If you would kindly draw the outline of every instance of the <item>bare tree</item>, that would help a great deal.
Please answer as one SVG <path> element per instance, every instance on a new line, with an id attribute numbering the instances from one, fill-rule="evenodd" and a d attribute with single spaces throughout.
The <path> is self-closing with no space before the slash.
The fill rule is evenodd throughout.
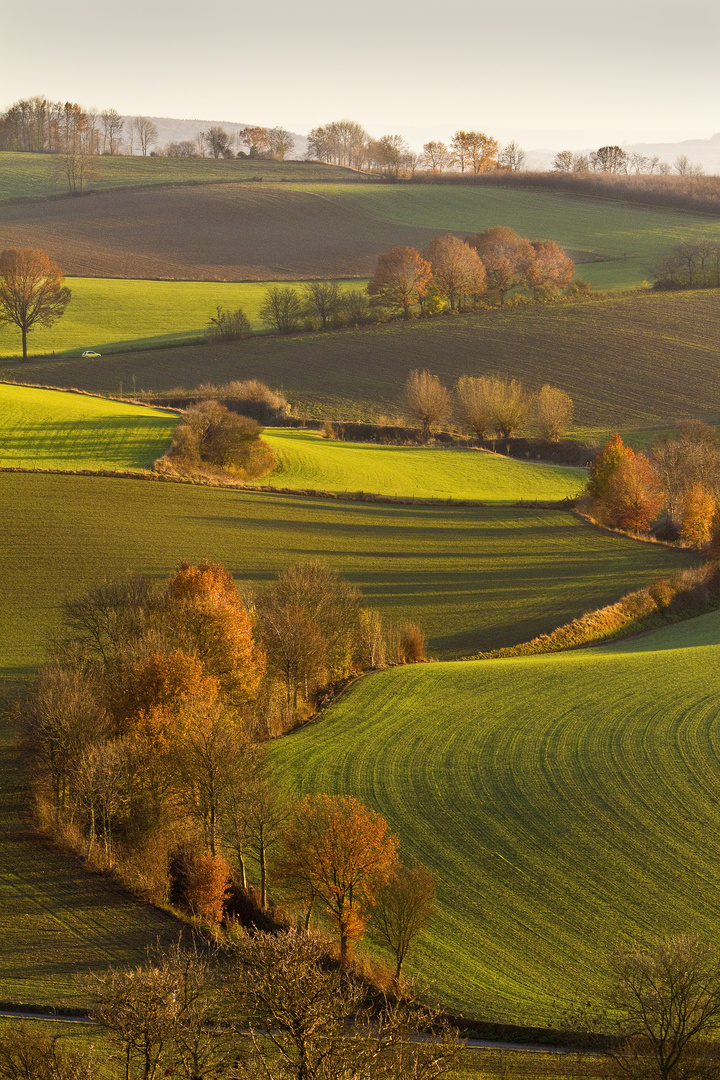
<path id="1" fill-rule="evenodd" d="M 515 172 L 521 171 L 525 163 L 526 157 L 526 153 L 517 142 L 513 140 L 502 147 L 498 155 L 498 164 L 503 167 Z"/>
<path id="2" fill-rule="evenodd" d="M 492 394 L 492 378 L 485 376 L 476 377 L 470 376 L 462 376 L 458 381 L 456 392 L 460 414 L 467 429 L 482 441 L 494 430 L 493 425 L 495 418 L 494 406 Z"/>
<path id="3" fill-rule="evenodd" d="M 451 414 L 451 402 L 449 393 L 436 376 L 426 371 L 413 370 L 407 378 L 402 395 L 402 404 L 413 419 L 420 421 L 423 427 L 423 440 L 428 442 L 433 426 L 447 420 Z"/>
<path id="4" fill-rule="evenodd" d="M 684 176 L 696 177 L 703 175 L 703 168 L 701 164 L 691 162 L 686 155 L 680 155 L 673 164 L 676 171 L 679 175 Z"/>
<path id="5" fill-rule="evenodd" d="M 590 155 L 590 165 L 594 171 L 614 174 L 627 172 L 628 160 L 628 156 L 626 152 L 617 145 L 610 145 L 601 147 Z"/>
<path id="6" fill-rule="evenodd" d="M 425 168 L 434 172 L 442 172 L 452 163 L 453 159 L 452 153 L 443 142 L 437 141 L 429 141 L 423 145 L 423 153 L 421 161 Z"/>
<path id="7" fill-rule="evenodd" d="M 307 306 L 311 314 L 318 317 L 322 328 L 325 329 L 332 318 L 338 311 L 340 307 L 340 288 L 337 282 L 329 281 L 309 281 L 304 284 L 303 288 L 306 298 Z"/>
<path id="8" fill-rule="evenodd" d="M 565 172 L 569 172 L 573 171 L 573 152 L 569 150 L 564 150 L 557 153 L 553 161 L 553 169 L 556 171 Z"/>
<path id="9" fill-rule="evenodd" d="M 271 329 L 283 334 L 289 334 L 294 332 L 298 329 L 303 312 L 303 304 L 299 292 L 291 286 L 277 286 L 268 287 L 264 295 L 264 299 L 259 312 L 261 320 Z"/>
<path id="10" fill-rule="evenodd" d="M 102 153 L 113 155 L 119 152 L 125 123 L 124 118 L 114 109 L 106 109 L 101 114 L 101 119 L 103 134 Z"/>
<path id="11" fill-rule="evenodd" d="M 609 1004 L 617 1020 L 620 1044 L 606 1050 L 614 1067 L 615 1075 L 624 1080 L 709 1080 L 720 1074 L 717 1054 L 709 1052 L 708 1043 L 717 1039 L 720 1029 L 720 960 L 716 950 L 694 935 L 683 934 L 661 939 L 655 946 L 648 948 L 636 946 L 618 952 L 611 960 L 614 988 Z"/>
<path id="12" fill-rule="evenodd" d="M 151 146 L 157 142 L 158 136 L 158 130 L 154 122 L 146 116 L 136 116 L 132 122 L 132 128 L 137 137 L 143 158 L 147 156 Z"/>
<path id="13" fill-rule="evenodd" d="M 217 160 L 222 157 L 233 156 L 230 147 L 230 137 L 226 131 L 220 126 L 211 126 L 207 131 L 202 134 L 213 158 Z"/>
<path id="14" fill-rule="evenodd" d="M 275 127 L 268 130 L 269 147 L 271 155 L 277 160 L 282 161 L 295 149 L 295 140 L 291 133 L 281 127 Z"/>
<path id="15" fill-rule="evenodd" d="M 531 404 L 532 425 L 536 433 L 541 439 L 552 442 L 557 442 L 566 432 L 572 420 L 573 412 L 573 402 L 569 395 L 561 390 L 546 384 L 541 389 L 532 399 Z"/>
<path id="16" fill-rule="evenodd" d="M 330 960 L 325 943 L 318 937 L 292 929 L 276 935 L 260 934 L 242 940 L 236 947 L 237 974 L 235 982 L 239 1021 L 249 1025 L 253 1051 L 238 1067 L 239 1080 L 316 1080 L 343 1077 L 347 1080 L 368 1080 L 372 1077 L 393 1080 L 435 1080 L 457 1066 L 462 1045 L 455 1031 L 433 1011 L 419 1005 L 416 999 L 384 1003 L 372 1013 L 362 1005 L 365 994 L 362 984 Z"/>
<path id="17" fill-rule="evenodd" d="M 403 964 L 414 941 L 426 929 L 435 913 L 435 878 L 426 868 L 420 866 L 409 868 L 398 862 L 388 878 L 379 885 L 376 894 L 371 925 L 371 934 L 380 944 L 391 952 L 396 962 L 395 975 L 396 984 L 400 981 Z"/>

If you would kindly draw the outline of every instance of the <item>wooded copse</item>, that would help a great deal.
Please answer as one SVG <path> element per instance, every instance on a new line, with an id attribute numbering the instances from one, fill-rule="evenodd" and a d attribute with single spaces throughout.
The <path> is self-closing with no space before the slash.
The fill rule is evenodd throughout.
<path id="1" fill-rule="evenodd" d="M 409 247 L 396 247 L 381 255 L 367 290 L 375 303 L 407 318 L 416 313 L 426 317 L 438 314 L 447 309 L 452 313 L 484 306 L 489 302 L 503 304 L 557 299 L 572 283 L 575 264 L 553 240 L 531 240 L 521 237 L 510 228 L 497 226 L 463 240 L 452 234 L 439 235 L 421 252 Z M 590 287 L 575 284 L 575 290 L 587 291 Z"/>
<path id="2" fill-rule="evenodd" d="M 647 455 L 625 445 L 620 435 L 613 436 L 590 465 L 590 478 L 580 506 L 594 518 L 607 525 L 635 532 L 646 531 L 652 527 L 667 540 L 679 539 L 688 546 L 701 547 L 714 543 L 720 527 L 720 437 L 715 429 L 700 421 L 684 421 L 670 434 L 654 440 Z"/>
<path id="3" fill-rule="evenodd" d="M 676 246 L 670 254 L 661 259 L 656 269 L 655 289 L 720 288 L 720 242 L 711 240 L 688 241 Z"/>
<path id="4" fill-rule="evenodd" d="M 294 148 L 295 141 L 291 133 L 280 127 L 268 128 L 248 126 L 231 135 L 221 125 L 212 125 L 194 139 L 169 143 L 158 151 L 158 129 L 153 120 L 145 116 L 124 117 L 113 108 L 98 110 L 84 107 L 75 102 L 50 101 L 41 96 L 15 101 L 0 118 L 0 150 L 21 152 L 92 156 L 125 154 L 133 155 L 138 149 L 142 156 L 154 154 L 183 158 L 205 158 L 262 157 L 283 161 Z"/>
<path id="5" fill-rule="evenodd" d="M 58 644 L 22 707 L 32 756 L 33 790 L 39 820 L 93 864 L 115 868 L 124 882 L 147 899 L 166 900 L 206 921 L 218 922 L 233 909 L 228 890 L 232 879 L 243 892 L 248 888 L 247 859 L 258 867 L 259 907 L 267 907 L 270 860 L 289 828 L 299 830 L 310 803 L 293 808 L 270 781 L 262 743 L 306 718 L 334 688 L 367 668 L 422 659 L 424 637 L 414 623 L 384 628 L 379 614 L 366 607 L 359 591 L 321 563 L 299 563 L 285 569 L 272 584 L 241 597 L 229 573 L 220 566 L 205 561 L 197 566 L 184 562 L 163 588 L 139 579 L 110 582 L 65 605 L 68 637 Z M 344 899 L 338 913 L 347 947 L 366 925 L 374 879 L 397 861 L 395 840 L 385 861 L 354 867 L 354 897 Z M 289 899 L 303 909 L 317 899 L 334 919 L 330 889 L 286 856 L 284 878 Z M 361 835 L 367 817 L 369 830 L 388 831 L 376 816 L 354 801 L 315 806 L 315 819 L 344 813 L 352 819 L 351 832 Z M 295 859 L 301 849 L 296 835 L 291 848 Z"/>

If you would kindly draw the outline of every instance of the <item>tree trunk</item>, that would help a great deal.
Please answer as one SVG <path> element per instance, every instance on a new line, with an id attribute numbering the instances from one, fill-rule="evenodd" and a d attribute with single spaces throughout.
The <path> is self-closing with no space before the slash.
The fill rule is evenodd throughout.
<path id="1" fill-rule="evenodd" d="M 21 328 L 22 332 L 22 340 L 23 360 L 27 360 L 27 330 L 24 324 Z"/>
<path id="2" fill-rule="evenodd" d="M 266 869 L 266 848 L 262 837 L 261 836 L 260 845 L 260 863 L 261 885 L 261 906 L 262 910 L 266 910 L 267 906 L 267 892 Z"/>

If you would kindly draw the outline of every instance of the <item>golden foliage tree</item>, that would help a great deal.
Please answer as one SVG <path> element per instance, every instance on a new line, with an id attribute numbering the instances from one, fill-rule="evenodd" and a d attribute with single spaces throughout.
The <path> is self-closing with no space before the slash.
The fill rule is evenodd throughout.
<path id="1" fill-rule="evenodd" d="M 21 330 L 23 359 L 27 360 L 27 335 L 36 326 L 49 327 L 63 315 L 71 297 L 70 289 L 65 285 L 61 269 L 45 252 L 39 249 L 25 248 L 21 249 L 11 248 L 0 253 L 0 325 L 13 324 Z"/>
<path id="2" fill-rule="evenodd" d="M 423 257 L 430 263 L 432 270 L 434 291 L 449 302 L 451 311 L 462 310 L 463 302 L 466 297 L 478 297 L 486 291 L 487 277 L 484 265 L 476 251 L 458 237 L 451 234 L 436 236 L 423 252 Z"/>
<path id="3" fill-rule="evenodd" d="M 278 870 L 302 895 L 315 894 L 338 929 L 341 963 L 346 962 L 352 944 L 363 932 L 378 883 L 384 879 L 397 859 L 397 837 L 391 833 L 385 819 L 351 796 L 307 795 L 296 808 L 290 820 Z"/>
<path id="4" fill-rule="evenodd" d="M 407 378 L 402 395 L 402 403 L 412 418 L 422 423 L 424 442 L 429 440 L 433 426 L 448 419 L 452 411 L 450 395 L 438 378 L 427 371 L 413 370 Z"/>
<path id="5" fill-rule="evenodd" d="M 411 309 L 426 296 L 432 280 L 432 270 L 430 264 L 413 248 L 397 246 L 379 256 L 375 272 L 367 287 L 368 295 L 376 297 L 389 308 L 401 312 L 405 318 L 409 318 Z"/>
<path id="6" fill-rule="evenodd" d="M 218 679 L 221 689 L 236 705 L 242 705 L 255 699 L 265 668 L 265 654 L 253 637 L 253 622 L 239 595 L 231 574 L 221 565 L 205 560 L 196 566 L 184 560 L 167 585 L 167 615 L 175 639 L 182 650 L 200 661 L 204 672 Z"/>
<path id="7" fill-rule="evenodd" d="M 713 523 L 717 510 L 717 502 L 713 493 L 701 483 L 695 482 L 688 490 L 683 501 L 682 514 L 682 538 L 685 543 L 694 547 L 701 547 L 709 542 L 712 534 Z"/>

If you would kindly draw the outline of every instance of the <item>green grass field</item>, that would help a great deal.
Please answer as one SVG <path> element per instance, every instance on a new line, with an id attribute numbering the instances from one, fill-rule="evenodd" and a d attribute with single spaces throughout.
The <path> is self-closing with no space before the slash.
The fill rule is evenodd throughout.
<path id="1" fill-rule="evenodd" d="M 587 474 L 581 469 L 522 462 L 480 451 L 410 447 L 385 447 L 324 440 L 314 433 L 301 430 L 266 429 L 263 438 L 273 447 L 278 459 L 278 468 L 260 482 L 286 487 L 343 492 L 365 491 L 377 494 L 428 499 L 447 498 L 509 504 L 519 500 L 558 500 L 575 497 L 585 484 Z"/>
<path id="2" fill-rule="evenodd" d="M 263 330 L 259 314 L 269 283 L 179 282 L 114 279 L 75 278 L 66 280 L 72 292 L 72 299 L 62 319 L 51 328 L 36 328 L 28 337 L 29 355 L 56 355 L 76 359 L 88 348 L 102 353 L 152 348 L 202 339 L 210 319 L 219 304 L 230 311 L 241 306 L 257 331 Z M 6 325 L 0 328 L 0 357 L 19 357 L 21 349 L 20 330 Z M 126 384 L 126 393 L 132 389 L 131 384 Z M 143 366 L 137 363 L 138 375 Z"/>
<path id="3" fill-rule="evenodd" d="M 168 943 L 177 937 L 179 926 L 172 918 L 135 901 L 101 875 L 93 875 L 82 871 L 75 861 L 39 844 L 24 814 L 20 756 L 15 741 L 15 733 L 5 718 L 0 726 L 0 1001 L 21 1004 L 74 1006 L 86 1004 L 90 996 L 84 980 L 88 972 L 141 961 L 146 947 L 159 939 Z"/>
<path id="4" fill-rule="evenodd" d="M 56 469 L 147 469 L 169 447 L 178 414 L 77 394 L 0 383 L 0 467 L 25 467 Z"/>
<path id="5" fill-rule="evenodd" d="M 0 564 L 9 587 L 0 597 L 0 670 L 25 672 L 41 661 L 48 638 L 60 632 L 60 603 L 106 578 L 137 571 L 159 581 L 171 574 L 180 559 L 211 559 L 223 562 L 240 582 L 263 582 L 294 560 L 318 557 L 348 576 L 388 618 L 411 617 L 425 626 L 432 654 L 446 659 L 526 640 L 678 568 L 695 564 L 691 554 L 604 534 L 567 512 L 496 507 L 399 506 L 348 503 L 116 478 L 0 473 L 0 504 L 4 523 L 0 539 Z"/>
<path id="6" fill-rule="evenodd" d="M 297 180 L 300 176 L 310 181 L 352 176 L 351 171 L 320 164 L 264 161 L 203 159 L 197 161 L 156 157 L 102 156 L 93 161 L 96 178 L 88 183 L 88 190 L 106 190 L 120 187 L 177 184 L 234 183 L 262 175 L 264 181 Z M 50 155 L 7 152 L 0 152 L 0 201 L 65 194 L 67 182 L 53 178 L 54 160 Z"/>
<path id="7" fill-rule="evenodd" d="M 363 329 L 289 336 L 264 336 L 237 343 L 145 350 L 88 360 L 73 359 L 0 363 L 0 375 L 8 378 L 117 394 L 119 387 L 164 391 L 180 385 L 190 389 L 204 382 L 223 383 L 233 379 L 259 378 L 284 391 L 299 408 L 311 415 L 350 420 L 396 415 L 403 382 L 412 368 L 428 368 L 451 387 L 460 375 L 496 372 L 521 379 L 533 390 L 547 382 L 566 390 L 574 400 L 576 425 L 597 431 L 667 427 L 684 417 L 700 417 L 716 423 L 720 418 L 720 383 L 717 376 L 717 342 L 720 338 L 720 307 L 717 290 L 668 294 L 649 293 L 586 303 L 549 305 L 444 319 L 392 323 Z"/>
<path id="8" fill-rule="evenodd" d="M 552 1022 L 566 1003 L 595 1001 L 607 978 L 607 954 L 620 943 L 649 942 L 661 932 L 693 931 L 715 940 L 720 924 L 720 865 L 717 858 L 720 778 L 719 694 L 720 614 L 714 613 L 623 644 L 546 657 L 397 669 L 365 678 L 324 716 L 321 722 L 273 745 L 277 773 L 295 793 L 318 791 L 355 795 L 383 813 L 400 835 L 405 856 L 428 864 L 439 879 L 440 910 L 412 965 L 412 972 L 430 983 L 446 1005 L 467 1015 L 541 1023 Z"/>

